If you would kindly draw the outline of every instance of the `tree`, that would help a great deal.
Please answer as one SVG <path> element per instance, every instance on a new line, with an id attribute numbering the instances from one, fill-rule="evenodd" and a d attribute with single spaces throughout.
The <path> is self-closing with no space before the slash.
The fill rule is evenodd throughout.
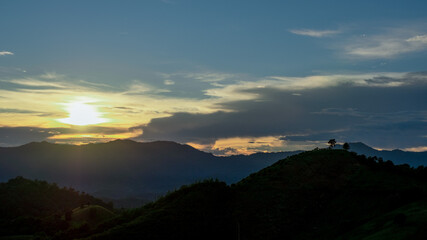
<path id="1" fill-rule="evenodd" d="M 330 139 L 328 142 L 329 146 L 330 144 L 329 148 L 332 149 L 336 144 L 336 140 L 334 139 Z"/>
<path id="2" fill-rule="evenodd" d="M 343 144 L 343 149 L 345 150 L 349 150 L 350 148 L 350 146 L 347 142 Z"/>

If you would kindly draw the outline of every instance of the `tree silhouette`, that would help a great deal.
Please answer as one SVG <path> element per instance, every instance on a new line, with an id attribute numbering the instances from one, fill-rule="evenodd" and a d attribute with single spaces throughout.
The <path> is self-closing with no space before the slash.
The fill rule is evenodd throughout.
<path id="1" fill-rule="evenodd" d="M 329 146 L 330 144 L 329 148 L 332 149 L 336 144 L 336 140 L 334 139 L 330 139 L 328 142 Z"/>
<path id="2" fill-rule="evenodd" d="M 350 146 L 347 142 L 343 144 L 343 149 L 345 150 L 349 150 L 350 148 Z"/>

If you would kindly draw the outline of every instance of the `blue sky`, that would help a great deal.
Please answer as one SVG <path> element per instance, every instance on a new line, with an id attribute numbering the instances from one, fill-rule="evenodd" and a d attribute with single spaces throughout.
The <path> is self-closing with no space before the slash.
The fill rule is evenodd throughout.
<path id="1" fill-rule="evenodd" d="M 410 150 L 427 150 L 427 76 L 426 72 L 427 52 L 427 3 L 423 1 L 183 1 L 176 0 L 140 1 L 21 1 L 0 1 L 0 90 L 0 145 L 7 146 L 42 140 L 72 143 L 83 143 L 129 137 L 142 141 L 171 140 L 187 143 L 202 149 L 221 154 L 284 150 L 320 146 L 332 136 L 341 141 L 362 141 L 379 148 L 404 148 Z M 85 128 L 61 121 L 70 117 L 70 107 L 87 105 L 93 107 L 104 122 L 94 120 Z"/>

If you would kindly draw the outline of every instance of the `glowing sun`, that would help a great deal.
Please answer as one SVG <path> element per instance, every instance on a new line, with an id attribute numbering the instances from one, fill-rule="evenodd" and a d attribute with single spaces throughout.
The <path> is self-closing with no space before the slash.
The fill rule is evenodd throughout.
<path id="1" fill-rule="evenodd" d="M 110 120 L 102 117 L 103 114 L 99 112 L 97 107 L 91 103 L 96 102 L 92 100 L 82 99 L 84 100 L 78 100 L 67 103 L 61 104 L 65 106 L 65 110 L 68 112 L 69 116 L 68 118 L 58 119 L 58 121 L 64 123 L 74 125 L 80 125 L 78 126 L 98 124 L 108 122 Z"/>

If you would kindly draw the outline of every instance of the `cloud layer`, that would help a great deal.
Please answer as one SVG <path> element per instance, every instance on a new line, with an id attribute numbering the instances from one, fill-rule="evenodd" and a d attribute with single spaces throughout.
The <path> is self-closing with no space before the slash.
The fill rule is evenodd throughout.
<path id="1" fill-rule="evenodd" d="M 303 78 L 273 77 L 259 82 L 242 82 L 219 89 L 209 89 L 206 93 L 219 98 L 230 100 L 219 103 L 221 108 L 229 110 L 206 114 L 176 113 L 168 117 L 152 119 L 149 124 L 140 127 L 144 134 L 137 139 L 147 140 L 162 139 L 171 139 L 182 142 L 190 142 L 214 146 L 219 140 L 240 137 L 250 137 L 259 138 L 271 136 L 276 136 L 269 144 L 279 140 L 300 141 L 305 144 L 309 141 L 316 143 L 332 138 L 336 138 L 341 141 L 363 141 L 370 144 L 391 148 L 411 146 L 415 144 L 422 145 L 427 145 L 427 126 L 427 97 L 425 93 L 427 89 L 427 74 L 422 73 L 399 74 L 395 73 L 366 75 L 350 75 L 314 76 Z M 283 142 L 282 148 L 290 143 Z"/>
<path id="2" fill-rule="evenodd" d="M 249 81 L 244 80 L 225 82 L 225 75 L 201 74 L 186 75 L 187 81 L 192 77 L 195 82 L 204 81 L 205 78 L 219 80 L 209 82 L 201 93 L 202 97 L 180 98 L 164 95 L 174 93 L 137 81 L 131 81 L 127 88 L 111 90 L 108 86 L 101 86 L 84 81 L 73 81 L 79 84 L 64 80 L 65 76 L 52 74 L 38 77 L 4 80 L 0 84 L 8 85 L 8 89 L 0 90 L 2 105 L 8 106 L 13 104 L 14 108 L 1 108 L 0 113 L 2 119 L 0 131 L 4 131 L 1 143 L 5 145 L 22 144 L 30 140 L 45 140 L 70 143 L 83 143 L 112 140 L 118 138 L 130 138 L 143 141 L 164 140 L 172 140 L 192 145 L 218 154 L 251 153 L 257 151 L 270 151 L 306 149 L 324 145 L 329 138 L 335 138 L 339 141 L 362 141 L 380 148 L 392 148 L 396 147 L 420 149 L 427 144 L 427 94 L 427 75 L 424 71 L 417 73 L 384 73 L 316 75 L 303 77 L 271 76 Z M 57 120 L 67 117 L 67 112 L 60 108 L 64 103 L 76 101 L 80 96 L 90 96 L 97 101 L 91 102 L 111 120 L 98 126 L 78 127 L 61 123 Z M 173 82 L 179 81 L 181 74 L 167 76 Z"/>

